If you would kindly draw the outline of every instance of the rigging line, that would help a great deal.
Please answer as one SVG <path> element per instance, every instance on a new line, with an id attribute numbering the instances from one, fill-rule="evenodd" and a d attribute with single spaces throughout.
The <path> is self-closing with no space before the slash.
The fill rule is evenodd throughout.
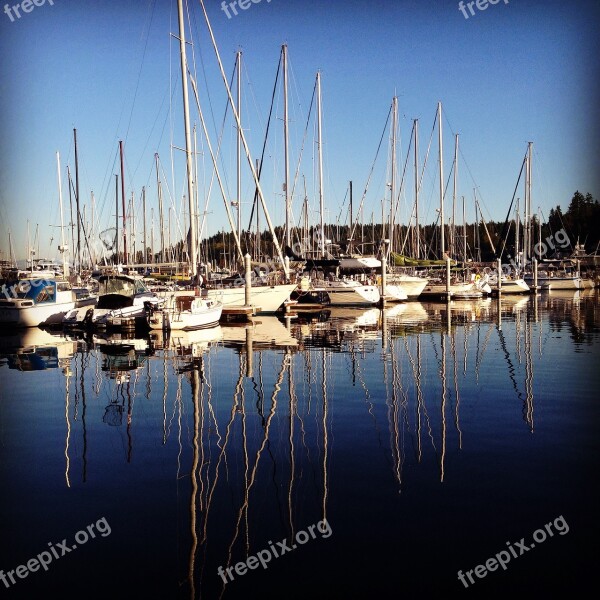
<path id="1" fill-rule="evenodd" d="M 151 4 L 151 12 L 148 25 L 146 32 L 146 37 L 142 54 L 142 58 L 139 69 L 130 114 L 125 136 L 125 141 L 127 140 L 129 131 L 130 128 L 139 87 L 140 81 L 148 43 L 150 30 L 152 23 L 154 15 L 156 4 L 156 0 L 150 0 Z"/>
<path id="2" fill-rule="evenodd" d="M 526 163 L 527 151 L 523 160 L 520 171 L 509 207 L 505 221 L 501 235 L 501 239 L 503 240 L 503 244 L 499 254 L 496 257 L 501 259 L 504 251 L 507 239 L 508 233 L 508 224 L 514 201 L 524 168 Z"/>
<path id="3" fill-rule="evenodd" d="M 258 167 L 258 179 L 260 180 L 261 175 L 264 162 L 264 157 L 266 149 L 269 130 L 270 128 L 271 120 L 279 75 L 281 68 L 281 52 L 280 54 L 272 95 L 271 102 L 263 144 L 261 155 Z M 251 231 L 255 207 L 258 211 L 258 190 L 255 186 L 255 191 L 247 232 Z"/>
<path id="4" fill-rule="evenodd" d="M 351 239 L 354 239 L 354 235 L 358 224 L 358 219 L 364 204 L 364 202 L 378 156 L 383 142 L 390 118 L 392 111 L 392 106 L 390 106 L 382 134 L 380 138 L 376 153 L 375 158 L 371 166 L 371 169 L 369 173 L 357 212 L 357 217 L 356 222 L 353 226 L 351 233 Z"/>
<path id="5" fill-rule="evenodd" d="M 298 178 L 306 141 L 313 107 L 316 94 L 316 80 L 313 87 L 313 91 L 310 104 L 305 126 L 303 138 L 299 155 L 298 161 L 291 192 L 292 198 L 294 194 Z M 300 227 L 299 222 L 298 223 L 298 227 Z"/>

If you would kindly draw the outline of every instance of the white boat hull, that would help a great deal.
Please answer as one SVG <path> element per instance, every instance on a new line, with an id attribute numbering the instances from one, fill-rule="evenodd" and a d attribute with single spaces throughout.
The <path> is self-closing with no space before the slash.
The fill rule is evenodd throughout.
<path id="1" fill-rule="evenodd" d="M 192 330 L 213 327 L 217 325 L 221 317 L 223 305 L 221 303 L 194 297 L 189 301 L 186 302 L 186 298 L 181 296 L 172 296 L 167 303 L 167 307 L 160 310 L 152 311 L 148 314 L 147 321 L 150 328 L 155 330 L 159 329 L 170 330 Z"/>
<path id="2" fill-rule="evenodd" d="M 371 285 L 362 285 L 349 279 L 348 281 L 325 281 L 322 288 L 328 295 L 330 300 L 330 304 L 334 306 L 338 305 L 347 306 L 366 306 L 378 303 L 380 299 L 380 295 L 378 287 Z"/>
<path id="3" fill-rule="evenodd" d="M 34 327 L 42 325 L 54 325 L 61 324 L 63 318 L 70 310 L 74 309 L 77 303 L 74 293 L 70 290 L 56 291 L 56 301 L 52 302 L 36 304 L 33 300 L 29 299 L 13 298 L 0 300 L 0 324 L 16 327 Z"/>
<path id="4" fill-rule="evenodd" d="M 251 292 L 251 305 L 260 309 L 257 313 L 275 313 L 288 298 L 292 292 L 296 288 L 296 284 L 283 284 L 272 286 L 253 286 Z M 245 306 L 245 288 L 243 287 L 220 288 L 208 289 L 207 293 L 209 298 L 222 303 L 224 307 Z"/>
<path id="5" fill-rule="evenodd" d="M 404 289 L 402 285 L 386 283 L 385 291 L 384 294 L 387 300 L 393 302 L 397 302 L 406 301 L 408 298 L 408 296 Z"/>
<path id="6" fill-rule="evenodd" d="M 537 282 L 541 289 L 549 291 L 554 290 L 576 290 L 583 289 L 583 284 L 581 278 L 577 276 L 571 277 L 547 277 L 538 275 Z M 527 280 L 533 283 L 533 278 Z"/>
<path id="7" fill-rule="evenodd" d="M 421 295 L 425 297 L 439 297 L 446 296 L 449 290 L 450 295 L 452 296 L 458 292 L 470 292 L 475 289 L 473 283 L 458 283 L 450 284 L 448 290 L 445 283 L 434 283 L 428 282 Z"/>
<path id="8" fill-rule="evenodd" d="M 388 284 L 397 284 L 401 286 L 408 297 L 408 299 L 415 299 L 419 297 L 427 285 L 428 281 L 426 278 L 416 276 L 406 275 L 399 274 L 401 275 L 388 275 Z"/>

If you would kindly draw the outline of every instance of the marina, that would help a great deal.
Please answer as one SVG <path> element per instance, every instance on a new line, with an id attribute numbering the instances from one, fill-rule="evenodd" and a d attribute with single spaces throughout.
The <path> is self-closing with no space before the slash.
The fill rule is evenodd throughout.
<path id="1" fill-rule="evenodd" d="M 600 201 L 594 104 L 598 6 L 589 0 L 503 3 L 487 12 L 487 4 L 391 1 L 376 3 L 153 0 L 137 3 L 50 1 L 39 11 L 27 0 L 0 12 L 4 134 L 0 150 L 0 532 L 0 589 L 6 599 L 29 600 L 43 597 L 190 600 L 431 598 L 582 597 L 594 589 L 596 555 L 600 337 Z"/>

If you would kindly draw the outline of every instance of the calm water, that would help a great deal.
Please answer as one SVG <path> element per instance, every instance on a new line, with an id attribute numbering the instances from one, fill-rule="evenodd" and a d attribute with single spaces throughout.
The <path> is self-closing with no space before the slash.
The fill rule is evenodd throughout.
<path id="1" fill-rule="evenodd" d="M 500 312 L 496 300 L 441 304 L 407 303 L 385 310 L 345 310 L 284 320 L 261 316 L 252 327 L 229 326 L 175 337 L 130 340 L 57 338 L 39 330 L 0 337 L 0 422 L 2 503 L 1 597 L 33 599 L 59 592 L 61 598 L 320 598 L 435 597 L 447 593 L 488 599 L 518 590 L 539 597 L 552 589 L 576 595 L 592 581 L 598 535 L 596 478 L 600 335 L 599 295 L 587 292 L 503 299 Z M 502 551 L 506 570 L 493 563 L 481 578 L 473 570 Z M 470 571 L 474 582 L 458 580 L 458 571 Z"/>

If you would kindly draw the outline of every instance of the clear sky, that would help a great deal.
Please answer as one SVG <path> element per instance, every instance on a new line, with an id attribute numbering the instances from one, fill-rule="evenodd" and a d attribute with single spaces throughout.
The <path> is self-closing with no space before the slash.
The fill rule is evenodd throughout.
<path id="1" fill-rule="evenodd" d="M 598 3 L 594 0 L 501 0 L 464 16 L 455 0 L 260 0 L 227 15 L 218 0 L 204 0 L 228 77 L 232 75 L 236 49 L 243 51 L 242 120 L 253 158 L 260 156 L 281 45 L 287 43 L 290 69 L 290 173 L 300 173 L 293 201 L 294 221 L 299 217 L 305 182 L 313 221 L 317 220 L 318 196 L 314 113 L 306 124 L 317 69 L 322 72 L 325 221 L 347 221 L 347 181 L 353 180 L 355 207 L 360 202 L 394 94 L 399 103 L 398 171 L 402 173 L 414 117 L 419 119 L 421 165 L 428 147 L 438 100 L 444 105 L 444 178 L 449 176 L 453 158 L 454 132 L 460 134 L 458 195 L 467 197 L 467 221 L 473 218 L 473 187 L 477 187 L 486 219 L 504 220 L 529 140 L 534 143 L 533 204 L 547 217 L 550 208 L 559 204 L 565 209 L 576 189 L 599 198 Z M 166 205 L 173 203 L 172 236 L 177 237 L 176 214 L 183 230 L 187 209 L 183 210 L 185 154 L 170 147 L 184 147 L 178 41 L 169 34 L 177 32 L 176 0 L 85 0 L 47 0 L 40 6 L 25 2 L 27 13 L 14 1 L 0 13 L 0 210 L 2 258 L 7 257 L 9 228 L 18 259 L 25 255 L 28 220 L 32 238 L 37 228 L 41 255 L 56 258 L 60 224 L 55 153 L 61 152 L 65 213 L 69 211 L 66 165 L 75 173 L 73 128 L 77 128 L 81 201 L 91 222 L 91 192 L 95 196 L 94 234 L 114 225 L 115 173 L 119 173 L 118 140 L 124 140 L 126 197 L 134 193 L 138 236 L 141 241 L 141 188 L 146 186 L 148 238 L 153 211 L 156 242 L 158 235 L 157 187 L 153 154 L 160 156 Z M 189 62 L 196 72 L 212 145 L 217 147 L 227 101 L 198 0 L 190 1 Z M 264 191 L 274 223 L 283 224 L 283 104 L 280 78 L 264 171 Z M 365 200 L 364 219 L 379 221 L 388 180 L 389 133 L 388 129 Z M 421 224 L 434 222 L 439 204 L 437 133 L 432 141 L 421 193 Z M 230 201 L 236 194 L 235 130 L 230 113 L 224 123 L 220 165 Z M 208 205 L 207 234 L 228 228 L 216 181 Z M 201 131 L 197 137 L 201 204 L 212 172 Z M 242 222 L 247 226 L 254 189 L 246 165 L 242 177 Z M 400 223 L 412 204 L 413 174 L 410 158 Z M 200 121 L 191 97 L 192 122 Z M 307 132 L 301 164 L 299 158 L 306 126 Z M 444 203 L 449 214 L 451 194 Z"/>

